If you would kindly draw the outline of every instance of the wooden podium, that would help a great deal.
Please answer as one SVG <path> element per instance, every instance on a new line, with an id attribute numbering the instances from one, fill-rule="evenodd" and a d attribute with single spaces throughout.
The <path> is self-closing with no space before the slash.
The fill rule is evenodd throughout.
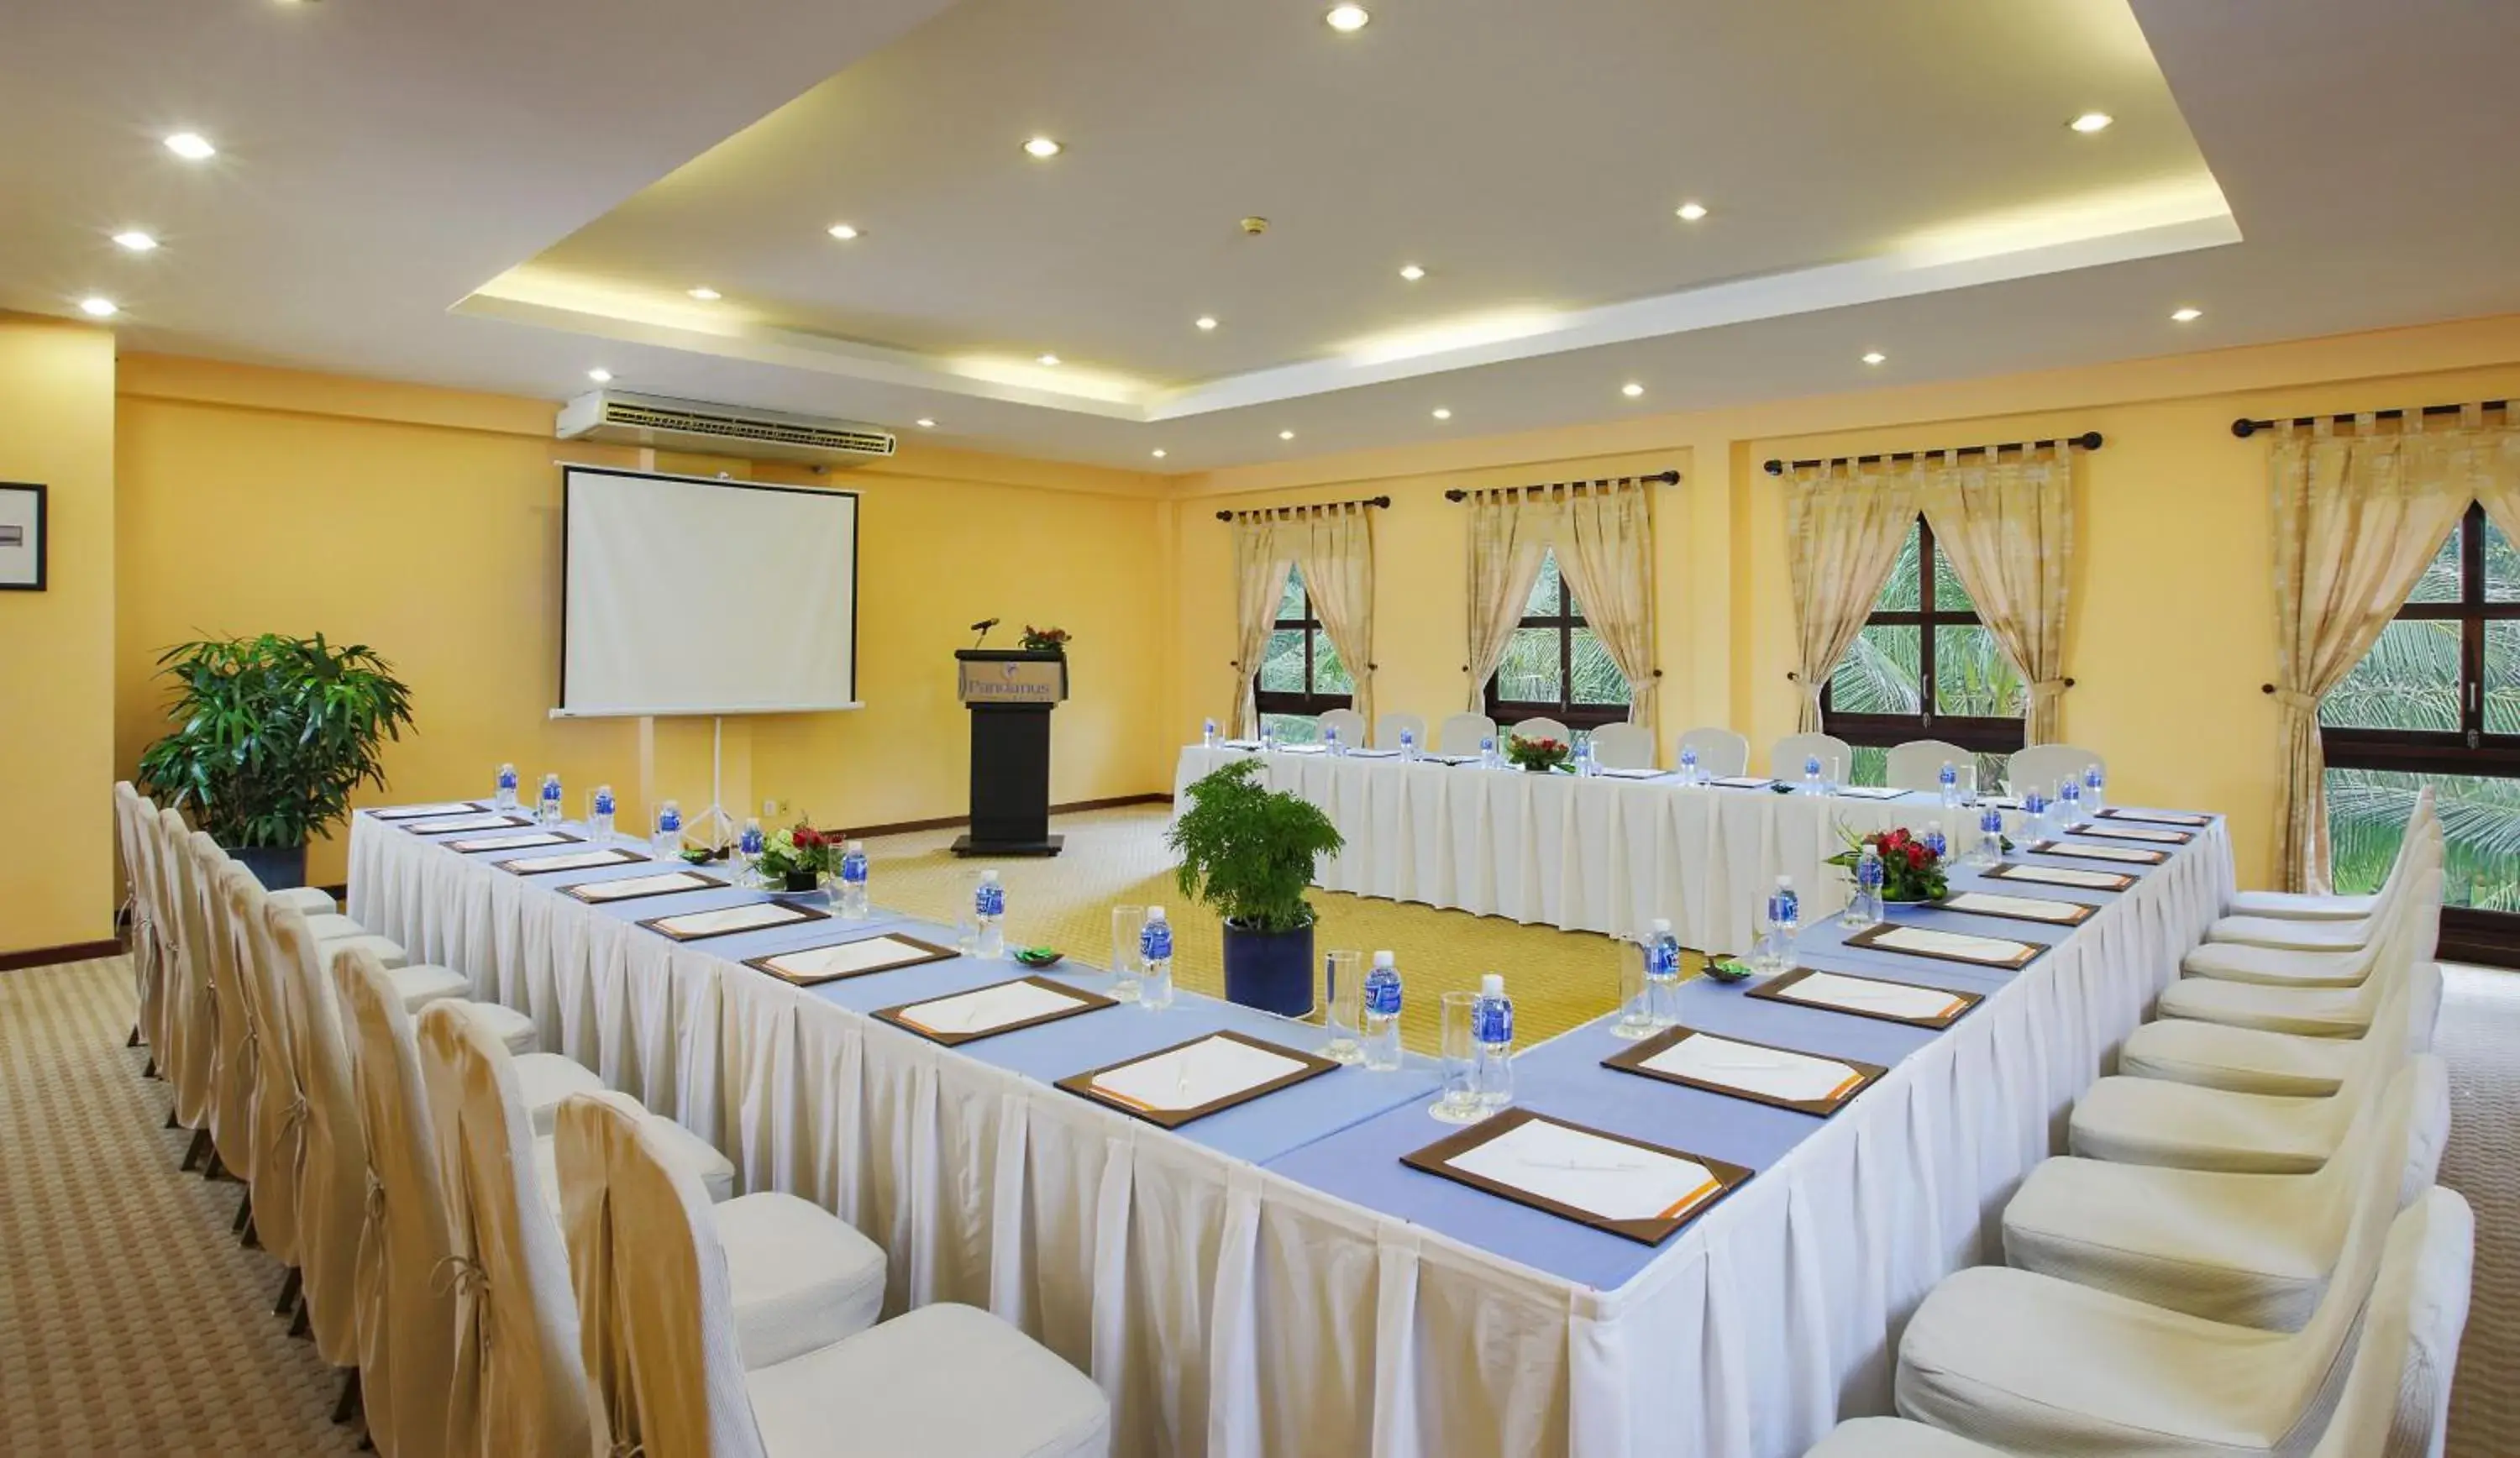
<path id="1" fill-rule="evenodd" d="M 1051 715 L 1067 694 L 1066 661 L 1061 652 L 975 649 L 958 650 L 958 695 L 970 713 L 970 831 L 952 844 L 956 856 L 1048 857 L 1059 854 L 1063 838 L 1048 833 Z"/>

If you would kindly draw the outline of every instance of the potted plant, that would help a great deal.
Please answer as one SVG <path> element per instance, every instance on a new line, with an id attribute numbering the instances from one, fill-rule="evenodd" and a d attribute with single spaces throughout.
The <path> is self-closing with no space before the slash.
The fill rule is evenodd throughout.
<path id="1" fill-rule="evenodd" d="M 1063 654 L 1070 636 L 1065 629 L 1057 627 L 1041 628 L 1025 625 L 1020 640 L 1020 645 L 1023 650 Z"/>
<path id="2" fill-rule="evenodd" d="M 364 782 L 382 788 L 382 743 L 412 724 L 408 687 L 394 677 L 389 664 L 365 645 L 333 646 L 320 635 L 307 639 L 266 635 L 180 643 L 159 655 L 159 672 L 178 686 L 167 716 L 177 728 L 143 751 L 138 767 L 142 788 L 160 803 L 178 808 L 273 890 L 304 884 L 305 844 L 348 813 L 350 794 Z"/>
<path id="3" fill-rule="evenodd" d="M 1531 737 L 1511 735 L 1507 742 L 1507 758 L 1512 764 L 1526 771 L 1536 773 L 1550 773 L 1565 764 L 1571 756 L 1571 747 L 1563 741 L 1549 736 Z"/>
<path id="4" fill-rule="evenodd" d="M 1863 848 L 1868 844 L 1877 851 L 1883 866 L 1882 899 L 1887 903 L 1914 904 L 1939 900 L 1948 894 L 1946 859 L 1903 826 L 1861 836 L 1840 825 L 1839 832 L 1849 848 L 1829 858 L 1827 863 L 1853 870 L 1860 860 Z"/>
<path id="5" fill-rule="evenodd" d="M 1309 1013 L 1313 1004 L 1313 927 L 1317 915 L 1305 897 L 1319 857 L 1342 850 L 1342 835 L 1317 806 L 1291 793 L 1272 791 L 1254 781 L 1264 767 L 1258 759 L 1240 759 L 1222 767 L 1188 786 L 1189 801 L 1167 834 L 1167 845 L 1184 858 L 1176 877 L 1183 895 L 1204 902 L 1222 916 L 1226 994 L 1233 1001 L 1291 1017 Z"/>
<path id="6" fill-rule="evenodd" d="M 772 833 L 765 841 L 754 867 L 764 884 L 793 895 L 817 891 L 839 843 L 839 838 L 802 821 Z"/>

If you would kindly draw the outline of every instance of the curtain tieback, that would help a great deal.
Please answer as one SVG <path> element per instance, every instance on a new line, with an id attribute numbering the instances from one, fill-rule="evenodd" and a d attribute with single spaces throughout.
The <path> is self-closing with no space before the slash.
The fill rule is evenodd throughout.
<path id="1" fill-rule="evenodd" d="M 366 1172 L 366 1188 L 365 1218 L 367 1227 L 371 1229 L 381 1229 L 384 1223 L 385 1204 L 385 1190 L 372 1167 Z"/>
<path id="2" fill-rule="evenodd" d="M 2317 698 L 2291 688 L 2277 687 L 2272 694 L 2278 704 L 2286 708 L 2305 713 L 2316 713 L 2318 703 Z"/>
<path id="3" fill-rule="evenodd" d="M 2041 693 L 2052 696 L 2060 694 L 2073 685 L 2073 680 L 2060 677 L 2052 679 L 2034 681 L 2030 686 L 2035 693 Z"/>
<path id="4" fill-rule="evenodd" d="M 485 1269 L 476 1261 L 466 1256 L 451 1254 L 439 1259 L 432 1267 L 429 1277 L 429 1288 L 432 1294 L 443 1297 L 486 1294 L 488 1283 Z"/>

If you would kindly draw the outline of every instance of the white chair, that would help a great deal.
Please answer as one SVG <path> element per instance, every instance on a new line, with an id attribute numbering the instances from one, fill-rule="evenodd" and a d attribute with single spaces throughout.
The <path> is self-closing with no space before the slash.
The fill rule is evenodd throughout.
<path id="1" fill-rule="evenodd" d="M 732 1253 L 722 1238 L 720 1213 L 658 1138 L 655 1123 L 616 1094 L 570 1099 L 561 1112 L 558 1139 L 569 1261 L 596 1451 L 676 1458 L 854 1458 L 915 1453 L 926 1458 L 1078 1458 L 1108 1453 L 1109 1405 L 1096 1384 L 999 1319 L 966 1305 L 934 1304 L 776 1364 L 748 1367 L 739 1354 Z"/>
<path id="2" fill-rule="evenodd" d="M 2332 1095 L 2361 1056 L 2361 1038 L 2309 1037 L 2183 1019 L 2161 1019 L 2136 1029 L 2122 1046 L 2117 1069 L 2122 1074 L 2237 1091 L 2307 1098 Z M 2430 1050 L 2444 982 L 2438 965 L 2428 960 L 2415 963 L 2403 975 L 2403 988 L 2384 1006 L 2362 1038 L 2404 1038 L 2409 1055 Z"/>
<path id="3" fill-rule="evenodd" d="M 2080 778 L 2090 768 L 2100 768 L 2105 773 L 2105 765 L 2100 756 L 2089 750 L 2066 744 L 2045 744 L 2027 747 L 2011 754 L 2006 773 L 2008 791 L 2017 796 L 2033 788 L 2051 794 L 2068 775 Z"/>
<path id="4" fill-rule="evenodd" d="M 1832 735 L 1815 732 L 1794 734 L 1779 738 L 1772 749 L 1769 773 L 1781 781 L 1800 782 L 1807 760 L 1817 757 L 1822 761 L 1823 774 L 1829 783 L 1841 785 L 1848 783 L 1848 773 L 1852 764 L 1852 748 L 1845 740 Z"/>
<path id="5" fill-rule="evenodd" d="M 2156 1015 L 2318 1037 L 2356 1038 L 2372 1026 L 2393 974 L 2411 964 L 2420 954 L 2427 958 L 2437 944 L 2442 872 L 2438 868 L 2427 872 L 2391 917 L 2387 940 L 2373 949 L 2372 970 L 2359 984 L 2343 987 L 2274 986 L 2204 976 L 2183 977 L 2165 991 L 2158 1002 Z"/>
<path id="6" fill-rule="evenodd" d="M 310 918 L 267 901 L 263 904 L 266 953 L 272 958 L 288 1031 L 283 1042 L 293 1073 L 301 1129 L 297 1190 L 298 1262 L 310 1324 L 319 1356 L 335 1367 L 352 1367 L 357 1363 L 357 1276 L 365 1220 L 368 1161 L 340 1018 L 324 955 L 309 931 Z"/>
<path id="7" fill-rule="evenodd" d="M 242 929 L 229 913 L 223 886 L 234 863 L 205 833 L 196 830 L 187 835 L 182 848 L 190 862 L 189 887 L 200 906 L 188 908 L 186 924 L 195 931 L 197 969 L 207 985 L 215 1024 L 209 1041 L 211 1071 L 206 1116 L 217 1165 L 249 1185 L 253 1176 L 252 1103 L 255 1091 L 257 1045 L 250 1038 L 238 944 Z"/>
<path id="8" fill-rule="evenodd" d="M 2227 909 L 2232 915 L 2311 920 L 2352 920 L 2370 915 L 2378 908 L 2382 894 L 2347 895 L 2323 895 L 2271 891 L 2242 891 L 2234 893 Z M 2438 844 L 2440 829 L 2433 787 L 2427 783 L 2420 790 L 2402 836 L 2388 880 L 2395 880 L 2412 846 L 2428 831 Z"/>
<path id="9" fill-rule="evenodd" d="M 2000 1451 L 1922 1424 L 1897 1418 L 1857 1418 L 1842 1423 L 1817 1445 L 1805 1451 L 1805 1458 L 2012 1458 Z"/>
<path id="10" fill-rule="evenodd" d="M 1365 746 L 1368 725 L 1363 716 L 1352 709 L 1332 709 L 1318 715 L 1318 722 L 1326 740 L 1328 730 L 1335 729 L 1342 745 L 1352 748 Z"/>
<path id="11" fill-rule="evenodd" d="M 1444 720 L 1440 728 L 1438 749 L 1440 753 L 1453 756 L 1477 755 L 1482 739 L 1496 738 L 1497 729 L 1495 722 L 1484 714 L 1465 712 L 1455 714 Z"/>
<path id="12" fill-rule="evenodd" d="M 1746 737 L 1728 729 L 1713 727 L 1698 727 L 1685 731 L 1679 738 L 1680 750 L 1694 752 L 1699 771 L 1709 777 L 1735 777 L 1746 774 L 1750 745 Z"/>
<path id="13" fill-rule="evenodd" d="M 205 950 L 196 945 L 201 912 L 192 883 L 194 872 L 187 847 L 190 830 L 177 811 L 162 808 L 158 814 L 157 855 L 162 896 L 169 925 L 164 1044 L 158 1060 L 171 1088 L 174 1117 L 181 1126 L 197 1130 L 193 1148 L 186 1156 L 185 1169 L 208 1149 L 207 1118 L 217 1024 L 209 985 L 197 966 Z"/>
<path id="14" fill-rule="evenodd" d="M 136 1008 L 134 1037 L 145 1040 L 156 1023 L 161 985 L 161 966 L 150 874 L 145 865 L 146 837 L 140 828 L 143 813 L 154 817 L 154 812 L 129 781 L 116 781 L 112 791 L 117 847 L 124 869 L 128 951 L 132 961 Z"/>
<path id="15" fill-rule="evenodd" d="M 2399 917 L 2406 914 L 2413 890 L 2428 871 L 2440 871 L 2445 850 L 2437 829 L 2419 836 L 2413 849 L 2404 857 L 2376 898 L 2370 916 L 2350 920 L 2224 918 L 2261 926 L 2317 929 L 2355 928 L 2362 943 L 2356 947 L 2324 950 L 2273 947 L 2247 941 L 2208 941 L 2187 951 L 2182 962 L 2186 976 L 2286 988 L 2345 988 L 2361 986 L 2380 959 L 2382 946 Z"/>
<path id="16" fill-rule="evenodd" d="M 1947 764 L 1963 769 L 1972 769 L 1976 762 L 1974 753 L 1951 742 L 1934 739 L 1920 739 L 1902 743 L 1887 750 L 1885 787 L 1908 790 L 1938 791 L 1940 786 L 1940 770 Z"/>
<path id="17" fill-rule="evenodd" d="M 1644 727 L 1627 723 L 1604 725 L 1592 732 L 1591 741 L 1595 762 L 1604 768 L 1643 770 L 1652 768 L 1655 748 L 1652 734 Z"/>
<path id="18" fill-rule="evenodd" d="M 1515 723 L 1507 731 L 1506 737 L 1530 739 L 1552 738 L 1562 743 L 1571 743 L 1571 733 L 1567 727 L 1559 721 L 1546 716 L 1534 716 Z"/>
<path id="19" fill-rule="evenodd" d="M 1392 713 L 1381 716 L 1376 725 L 1373 739 L 1373 748 L 1399 748 L 1402 732 L 1407 731 L 1421 750 L 1430 748 L 1426 736 L 1426 725 L 1422 716 L 1405 713 Z"/>
<path id="20" fill-rule="evenodd" d="M 2372 913 L 2355 918 L 2300 918 L 2230 914 L 2219 918 L 2206 930 L 2207 945 L 2248 947 L 2282 952 L 2331 953 L 2360 951 L 2371 944 L 2382 931 L 2387 912 L 2424 871 L 2439 868 L 2444 851 L 2442 834 L 2437 824 L 2415 833 L 2411 847 L 2405 845 L 2376 897 Z"/>
<path id="21" fill-rule="evenodd" d="M 2007 1450 L 2082 1454 L 2302 1454 L 2317 1442 L 2342 1386 L 2354 1330 L 2376 1284 L 2384 1249 L 2403 1265 L 2414 1254 L 2390 1237 L 2402 1193 L 2395 1178 L 2365 1180 L 2359 1189 L 2334 1269 L 2313 1314 L 2296 1334 L 2219 1323 L 2027 1271 L 1993 1266 L 1962 1270 L 1941 1282 L 1918 1306 L 1900 1343 L 1895 1387 L 1899 1413 Z M 2421 1228 L 2426 1216 L 2411 1211 L 2407 1217 Z"/>
<path id="22" fill-rule="evenodd" d="M 2387 1180 L 2408 1202 L 2432 1185 L 2450 1124 L 2449 1082 L 2440 1058 L 2427 1054 L 2398 1071 L 2384 1097 L 2364 1104 L 2333 1158 L 2308 1175 L 2263 1175 L 2127 1165 L 2066 1157 L 2047 1160 L 2034 1169 L 2003 1212 L 2004 1253 L 2009 1264 L 2207 1319 L 2272 1330 L 2296 1331 L 2309 1319 L 2339 1259 L 2361 1187 L 2367 1180 Z"/>

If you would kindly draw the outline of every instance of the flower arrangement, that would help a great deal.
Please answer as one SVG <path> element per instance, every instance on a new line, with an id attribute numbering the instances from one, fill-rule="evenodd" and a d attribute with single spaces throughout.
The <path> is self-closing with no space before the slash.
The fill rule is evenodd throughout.
<path id="1" fill-rule="evenodd" d="M 1571 758 L 1572 749 L 1567 743 L 1553 737 L 1528 737 L 1514 734 L 1508 739 L 1506 754 L 1508 762 L 1519 768 L 1536 773 L 1547 773 L 1561 767 Z"/>
<path id="2" fill-rule="evenodd" d="M 1020 646 L 1026 650 L 1063 653 L 1070 637 L 1067 631 L 1059 627 L 1037 628 L 1026 624 L 1020 639 Z"/>
<path id="3" fill-rule="evenodd" d="M 1849 848 L 1828 859 L 1828 863 L 1854 870 L 1865 845 L 1873 846 L 1881 861 L 1884 872 L 1882 894 L 1885 903 L 1915 903 L 1938 900 L 1948 894 L 1945 860 L 1904 826 L 1868 835 L 1859 835 L 1840 825 L 1839 832 Z"/>
<path id="4" fill-rule="evenodd" d="M 798 892 L 814 890 L 841 845 L 841 837 L 800 820 L 797 824 L 778 830 L 768 837 L 754 865 L 765 882 L 781 882 L 787 890 Z"/>

